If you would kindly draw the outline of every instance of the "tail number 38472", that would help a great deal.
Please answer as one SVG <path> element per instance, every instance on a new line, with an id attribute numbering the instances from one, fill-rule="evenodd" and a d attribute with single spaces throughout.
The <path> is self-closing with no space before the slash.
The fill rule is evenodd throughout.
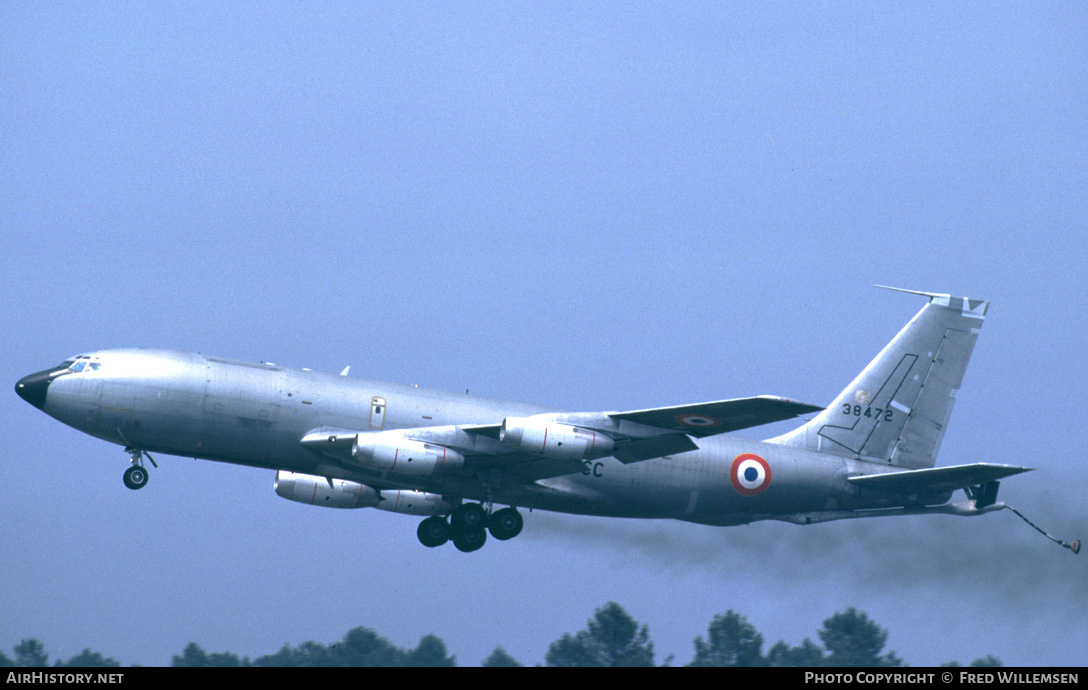
<path id="1" fill-rule="evenodd" d="M 892 422 L 893 414 L 893 409 L 875 408 L 858 405 L 852 405 L 845 403 L 842 407 L 842 414 L 858 417 L 876 418 L 879 422 L 882 416 L 884 421 Z"/>

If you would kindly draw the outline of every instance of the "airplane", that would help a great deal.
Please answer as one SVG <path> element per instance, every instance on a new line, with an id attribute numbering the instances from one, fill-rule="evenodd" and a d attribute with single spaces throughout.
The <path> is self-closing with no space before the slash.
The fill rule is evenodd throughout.
<path id="1" fill-rule="evenodd" d="M 373 508 L 422 517 L 416 533 L 423 546 L 437 547 L 451 541 L 463 553 L 481 549 L 488 537 L 509 541 L 523 530 L 521 508 L 610 517 L 670 519 L 721 527 L 774 519 L 803 525 L 841 519 L 912 514 L 980 515 L 1007 507 L 996 501 L 1000 480 L 1032 469 L 989 462 L 935 467 L 937 453 L 989 302 L 943 294 L 888 288 L 929 298 L 919 312 L 826 408 L 770 395 L 628 411 L 576 412 L 348 377 L 348 367 L 337 375 L 167 350 L 117 349 L 88 352 L 17 381 L 17 395 L 52 417 L 91 436 L 123 446 L 130 457 L 123 484 L 133 490 L 146 486 L 153 452 L 276 470 L 274 492 L 291 501 L 340 509 Z M 740 438 L 727 432 L 812 415 L 791 432 L 761 441 Z M 948 504 L 956 490 L 964 490 L 967 500 Z"/>

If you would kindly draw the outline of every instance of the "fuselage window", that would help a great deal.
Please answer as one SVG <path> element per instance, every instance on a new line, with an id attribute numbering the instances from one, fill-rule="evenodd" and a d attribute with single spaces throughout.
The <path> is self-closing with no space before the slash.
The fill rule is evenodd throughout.
<path id="1" fill-rule="evenodd" d="M 371 428 L 381 428 L 384 426 L 384 422 L 386 402 L 384 398 L 378 397 L 372 397 Z"/>

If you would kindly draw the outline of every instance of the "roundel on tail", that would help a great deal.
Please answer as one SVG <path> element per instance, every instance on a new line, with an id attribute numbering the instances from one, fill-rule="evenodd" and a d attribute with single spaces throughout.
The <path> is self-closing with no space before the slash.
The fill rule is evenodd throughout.
<path id="1" fill-rule="evenodd" d="M 730 477 L 732 485 L 737 492 L 746 496 L 754 496 L 766 490 L 772 481 L 772 471 L 770 465 L 760 456 L 750 453 L 745 453 L 738 456 L 733 460 L 730 471 Z"/>

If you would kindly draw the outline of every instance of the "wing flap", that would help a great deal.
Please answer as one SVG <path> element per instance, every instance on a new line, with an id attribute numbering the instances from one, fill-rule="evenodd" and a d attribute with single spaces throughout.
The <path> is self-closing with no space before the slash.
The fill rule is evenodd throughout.
<path id="1" fill-rule="evenodd" d="M 611 455 L 625 464 L 629 464 L 663 456 L 681 453 L 698 449 L 697 445 L 686 433 L 673 433 L 617 444 Z"/>
<path id="2" fill-rule="evenodd" d="M 979 485 L 1032 470 L 1033 468 L 984 463 L 904 471 L 852 477 L 847 478 L 850 483 L 863 488 L 896 493 L 933 493 L 951 491 Z"/>
<path id="3" fill-rule="evenodd" d="M 514 456 L 516 464 L 504 464 L 500 467 L 501 471 L 528 482 L 533 482 L 538 480 L 580 473 L 585 470 L 585 466 L 581 460 L 546 458 L 525 458 L 519 454 Z"/>
<path id="4" fill-rule="evenodd" d="M 823 407 L 774 396 L 759 396 L 754 397 L 615 413 L 608 414 L 613 420 L 624 420 L 657 428 L 680 432 L 697 437 L 703 437 L 790 419 L 803 414 L 821 411 Z"/>

